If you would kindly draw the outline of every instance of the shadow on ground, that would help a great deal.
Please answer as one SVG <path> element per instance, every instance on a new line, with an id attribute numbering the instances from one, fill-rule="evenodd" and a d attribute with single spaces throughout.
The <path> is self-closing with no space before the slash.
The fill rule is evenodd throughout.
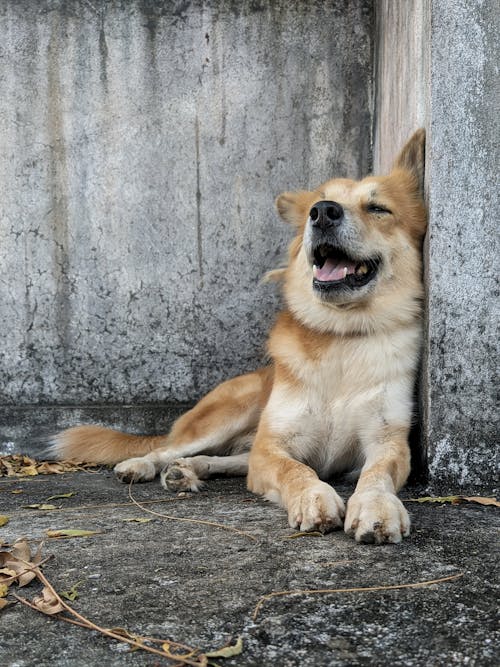
<path id="1" fill-rule="evenodd" d="M 399 546 L 358 545 L 342 533 L 293 538 L 282 510 L 248 493 L 242 480 L 214 480 L 199 495 L 169 496 L 155 483 L 133 486 L 133 496 L 147 508 L 160 513 L 215 522 L 247 532 L 249 536 L 203 524 L 178 522 L 147 513 L 129 501 L 128 487 L 120 484 L 108 470 L 0 480 L 0 511 L 11 519 L 0 531 L 0 540 L 6 543 L 22 536 L 35 540 L 43 538 L 47 529 L 79 528 L 103 531 L 90 538 L 46 541 L 44 555 L 54 554 L 43 570 L 58 591 L 67 590 L 80 580 L 80 596 L 73 604 L 78 611 L 103 627 L 122 627 L 134 633 L 172 639 L 210 651 L 241 635 L 244 649 L 240 656 L 216 662 L 227 667 L 240 666 L 433 665 L 494 665 L 496 555 L 492 547 L 498 534 L 498 511 L 493 507 L 407 504 L 413 521 L 412 535 Z M 17 603 L 0 612 L 0 665 L 9 667 L 83 665 L 167 665 L 173 663 L 129 648 L 102 635 L 49 618 Z M 462 578 L 424 587 L 365 592 L 289 595 L 265 600 L 256 618 L 252 617 L 260 597 L 274 591 L 382 586 L 434 580 L 463 572 Z M 71 492 L 76 495 L 51 502 L 63 506 L 59 511 L 23 510 L 24 505 L 43 502 L 49 496 Z M 19 592 L 30 599 L 40 589 L 34 582 Z M 152 519 L 144 524 L 124 521 L 136 517 Z M 346 498 L 352 489 L 342 486 L 340 493 Z M 407 498 L 419 492 L 409 488 Z"/>

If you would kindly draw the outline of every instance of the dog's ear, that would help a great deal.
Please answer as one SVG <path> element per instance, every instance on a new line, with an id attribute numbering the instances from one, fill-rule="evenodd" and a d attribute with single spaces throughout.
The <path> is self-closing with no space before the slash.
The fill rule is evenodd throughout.
<path id="1" fill-rule="evenodd" d="M 393 170 L 401 169 L 411 173 L 417 181 L 419 189 L 422 195 L 424 191 L 425 150 L 425 129 L 419 128 L 410 138 L 403 147 L 396 159 L 393 166 Z"/>
<path id="2" fill-rule="evenodd" d="M 300 191 L 296 192 L 286 192 L 277 197 L 275 204 L 277 210 L 281 218 L 285 221 L 299 227 L 306 222 L 311 203 L 311 193 L 307 191 Z"/>

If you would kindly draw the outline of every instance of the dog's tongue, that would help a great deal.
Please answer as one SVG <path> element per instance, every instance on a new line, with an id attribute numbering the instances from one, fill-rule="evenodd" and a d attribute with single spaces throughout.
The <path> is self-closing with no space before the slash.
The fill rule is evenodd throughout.
<path id="1" fill-rule="evenodd" d="M 316 280 L 325 282 L 332 281 L 343 280 L 346 275 L 354 274 L 356 265 L 354 263 L 347 260 L 335 260 L 328 257 L 321 268 L 315 265 L 313 268 L 313 275 Z"/>

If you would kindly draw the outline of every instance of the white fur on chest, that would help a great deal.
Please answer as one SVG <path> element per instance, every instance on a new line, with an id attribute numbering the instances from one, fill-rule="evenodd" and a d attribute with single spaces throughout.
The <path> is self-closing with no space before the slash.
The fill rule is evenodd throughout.
<path id="1" fill-rule="evenodd" d="M 411 418 L 413 381 L 417 361 L 419 334 L 418 328 L 400 330 L 389 336 L 374 336 L 337 340 L 329 346 L 316 358 L 306 357 L 292 344 L 282 357 L 296 381 L 292 384 L 281 382 L 274 386 L 265 412 L 271 432 L 277 433 L 292 456 L 309 464 L 324 478 L 336 471 L 357 467 L 360 456 L 360 445 L 366 446 L 386 425 L 403 426 L 409 424 Z"/>

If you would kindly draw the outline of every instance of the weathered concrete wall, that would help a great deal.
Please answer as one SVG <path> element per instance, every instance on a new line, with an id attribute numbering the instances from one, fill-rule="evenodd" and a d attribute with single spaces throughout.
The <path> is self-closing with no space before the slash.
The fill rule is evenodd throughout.
<path id="1" fill-rule="evenodd" d="M 500 5 L 493 0 L 478 2 L 459 0 L 444 2 L 432 0 L 432 72 L 430 102 L 430 139 L 428 153 L 428 182 L 430 211 L 429 266 L 429 401 L 428 454 L 430 478 L 436 485 L 491 486 L 498 483 L 498 324 L 499 320 L 498 259 L 500 253 L 498 229 L 499 203 L 498 175 L 499 167 L 499 133 L 498 110 L 499 88 L 498 69 Z"/>
<path id="2" fill-rule="evenodd" d="M 422 435 L 427 456 L 429 480 L 435 488 L 492 488 L 497 483 L 498 447 L 498 412 L 496 395 L 498 354 L 498 278 L 494 267 L 498 260 L 498 94 L 498 27 L 500 19 L 500 4 L 488 0 L 474 3 L 463 0 L 415 0 L 399 3 L 384 0 L 377 4 L 377 72 L 375 110 L 374 169 L 386 170 L 401 144 L 416 126 L 427 126 L 426 190 L 429 208 L 429 231 L 426 243 L 427 326 L 421 386 Z"/>
<path id="3" fill-rule="evenodd" d="M 334 174 L 359 175 L 370 168 L 371 49 L 372 1 L 294 2 L 283 0 L 201 2 L 64 0 L 9 0 L 0 4 L 0 132 L 1 142 L 0 279 L 2 283 L 1 317 L 5 331 L 0 348 L 0 442 L 24 443 L 37 421 L 48 429 L 95 416 L 95 410 L 109 406 L 112 424 L 130 426 L 136 416 L 138 428 L 154 429 L 159 412 L 153 407 L 150 420 L 140 417 L 141 409 L 120 413 L 119 406 L 192 401 L 223 378 L 257 366 L 263 356 L 263 341 L 277 301 L 274 287 L 257 284 L 264 272 L 277 264 L 290 234 L 273 213 L 273 198 L 283 189 L 312 185 Z"/>
<path id="4" fill-rule="evenodd" d="M 425 127 L 427 123 L 429 91 L 430 44 L 429 40 L 430 18 L 430 0 L 406 0 L 402 3 L 391 0 L 377 0 L 375 7 L 375 62 L 373 154 L 374 173 L 389 173 L 395 156 L 408 137 L 419 127 Z"/>

